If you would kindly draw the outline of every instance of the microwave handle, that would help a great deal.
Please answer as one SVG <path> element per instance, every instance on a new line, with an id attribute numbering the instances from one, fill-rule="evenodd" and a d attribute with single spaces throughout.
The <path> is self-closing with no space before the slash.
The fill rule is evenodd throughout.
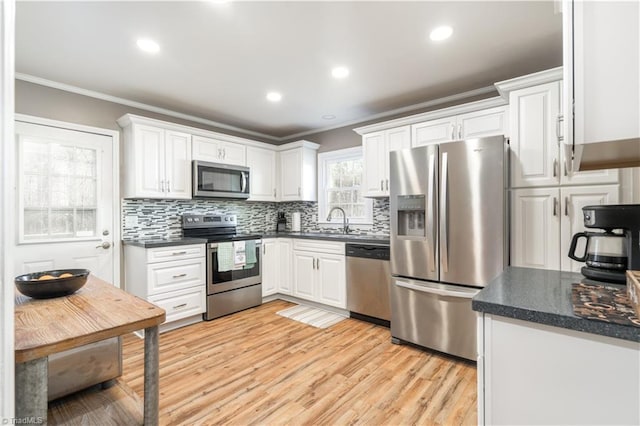
<path id="1" fill-rule="evenodd" d="M 246 189 L 247 181 L 247 177 L 245 172 L 241 172 L 241 192 L 244 193 Z"/>

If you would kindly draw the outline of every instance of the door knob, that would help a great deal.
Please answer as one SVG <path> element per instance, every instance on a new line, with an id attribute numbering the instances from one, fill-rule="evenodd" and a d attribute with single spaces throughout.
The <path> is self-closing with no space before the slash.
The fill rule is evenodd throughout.
<path id="1" fill-rule="evenodd" d="M 95 247 L 98 248 L 109 249 L 111 247 L 111 243 L 107 241 L 105 241 Z"/>

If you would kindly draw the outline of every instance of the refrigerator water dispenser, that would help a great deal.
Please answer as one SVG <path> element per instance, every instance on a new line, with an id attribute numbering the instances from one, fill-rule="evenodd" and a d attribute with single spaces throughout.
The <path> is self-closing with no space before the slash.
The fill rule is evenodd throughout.
<path id="1" fill-rule="evenodd" d="M 426 212 L 425 205 L 425 194 L 418 195 L 401 195 L 397 197 L 397 221 L 398 237 L 420 237 L 424 238 L 426 236 L 425 223 L 425 216 Z"/>

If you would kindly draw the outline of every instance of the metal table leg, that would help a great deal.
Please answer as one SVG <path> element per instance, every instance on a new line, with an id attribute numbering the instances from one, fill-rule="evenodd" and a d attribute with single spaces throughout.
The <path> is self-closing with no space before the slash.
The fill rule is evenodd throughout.
<path id="1" fill-rule="evenodd" d="M 15 412 L 16 418 L 18 423 L 47 424 L 48 375 L 48 358 L 45 357 L 21 363 L 15 364 Z"/>
<path id="2" fill-rule="evenodd" d="M 159 337 L 158 326 L 145 328 L 144 355 L 144 426 L 154 426 L 158 425 L 159 419 Z"/>

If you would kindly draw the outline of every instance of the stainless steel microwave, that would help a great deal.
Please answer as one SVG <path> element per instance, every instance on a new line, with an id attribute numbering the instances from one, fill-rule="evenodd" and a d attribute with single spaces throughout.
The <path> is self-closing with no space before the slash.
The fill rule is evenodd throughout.
<path id="1" fill-rule="evenodd" d="M 250 192 L 250 185 L 249 181 L 250 171 L 248 167 L 233 165 L 213 163 L 195 160 L 194 159 L 192 172 L 193 184 L 193 197 L 198 198 L 222 198 L 245 199 L 249 198 Z"/>

